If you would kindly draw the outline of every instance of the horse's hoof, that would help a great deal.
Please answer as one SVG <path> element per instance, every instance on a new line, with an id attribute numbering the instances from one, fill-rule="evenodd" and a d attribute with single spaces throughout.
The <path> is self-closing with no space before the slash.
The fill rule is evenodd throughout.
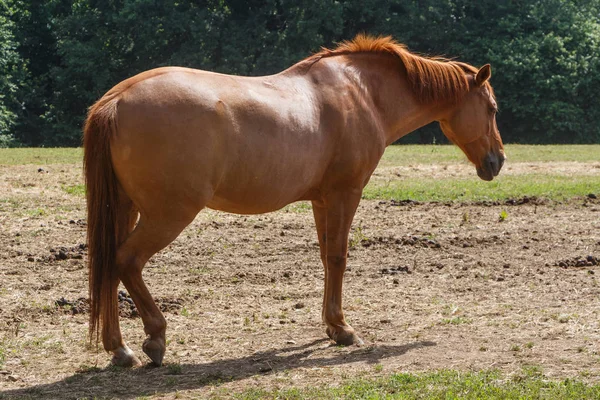
<path id="1" fill-rule="evenodd" d="M 335 331 L 328 326 L 326 330 L 327 335 L 339 345 L 349 346 L 352 345 L 362 346 L 364 343 L 362 339 L 354 332 L 353 328 L 349 327 L 338 329 L 340 330 Z"/>
<path id="2" fill-rule="evenodd" d="M 163 361 L 164 356 L 166 349 L 163 339 L 155 339 L 147 338 L 144 342 L 142 347 L 143 351 L 152 361 L 156 366 L 161 366 Z"/>
<path id="3" fill-rule="evenodd" d="M 122 367 L 129 368 L 141 365 L 140 361 L 135 355 L 132 350 L 125 346 L 119 348 L 113 352 L 113 356 L 111 362 L 112 365 Z"/>

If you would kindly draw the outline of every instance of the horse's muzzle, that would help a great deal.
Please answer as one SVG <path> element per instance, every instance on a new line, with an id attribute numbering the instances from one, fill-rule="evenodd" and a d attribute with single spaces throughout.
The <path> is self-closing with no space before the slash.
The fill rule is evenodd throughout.
<path id="1" fill-rule="evenodd" d="M 493 180 L 494 177 L 498 175 L 503 165 L 506 158 L 504 154 L 493 152 L 489 152 L 483 160 L 480 167 L 477 167 L 477 174 L 482 180 L 489 181 Z"/>

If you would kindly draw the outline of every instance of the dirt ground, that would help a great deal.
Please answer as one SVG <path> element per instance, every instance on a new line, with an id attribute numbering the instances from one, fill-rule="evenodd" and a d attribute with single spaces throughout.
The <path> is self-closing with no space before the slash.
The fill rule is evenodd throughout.
<path id="1" fill-rule="evenodd" d="M 252 388 L 279 388 L 338 385 L 349 379 L 410 371 L 499 369 L 510 376 L 519 374 L 527 366 L 539 367 L 548 378 L 574 377 L 587 381 L 600 382 L 600 199 L 584 198 L 561 204 L 533 199 L 517 199 L 499 204 L 443 204 L 378 201 L 362 201 L 354 222 L 344 292 L 344 303 L 347 319 L 367 343 L 362 347 L 339 347 L 327 340 L 320 320 L 323 274 L 310 206 L 301 203 L 265 216 L 240 216 L 204 210 L 176 241 L 153 258 L 144 270 L 145 280 L 168 320 L 166 365 L 158 369 L 148 365 L 131 370 L 106 367 L 111 357 L 87 342 L 87 295 L 84 199 L 81 194 L 68 194 L 74 182 L 81 182 L 80 167 L 55 165 L 38 172 L 38 166 L 0 166 L 0 398 L 140 398 L 185 398 L 222 396 Z M 122 331 L 131 348 L 147 363 L 140 346 L 144 339 L 141 321 L 126 292 L 120 294 Z"/>

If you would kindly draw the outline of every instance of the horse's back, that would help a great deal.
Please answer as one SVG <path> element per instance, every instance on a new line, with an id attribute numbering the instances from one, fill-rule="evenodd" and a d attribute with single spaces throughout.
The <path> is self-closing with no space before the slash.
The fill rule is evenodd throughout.
<path id="1" fill-rule="evenodd" d="M 319 180 L 325 169 L 328 149 L 324 135 L 319 129 L 319 110 L 309 84 L 299 79 L 288 79 L 278 76 L 250 78 L 238 77 L 182 68 L 162 68 L 144 73 L 120 84 L 123 88 L 118 105 L 118 134 L 113 138 L 111 146 L 115 171 L 126 192 L 140 200 L 160 192 L 166 198 L 181 198 L 190 203 L 190 207 L 207 206 L 228 211 L 247 213 L 271 211 L 305 196 Z"/>

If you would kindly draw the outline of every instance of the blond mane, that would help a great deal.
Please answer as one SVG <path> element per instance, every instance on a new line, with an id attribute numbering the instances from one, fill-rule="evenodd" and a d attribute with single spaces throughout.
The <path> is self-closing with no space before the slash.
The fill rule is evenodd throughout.
<path id="1" fill-rule="evenodd" d="M 354 53 L 385 53 L 397 56 L 405 67 L 408 81 L 412 91 L 419 102 L 427 104 L 432 103 L 458 103 L 469 90 L 469 82 L 465 72 L 476 74 L 477 68 L 464 63 L 452 61 L 442 57 L 429 58 L 417 55 L 407 50 L 405 45 L 397 42 L 389 36 L 383 37 L 376 37 L 360 34 L 350 41 L 344 41 L 334 49 L 321 48 L 322 50 L 306 59 L 315 62 L 323 58 Z M 492 88 L 486 83 L 491 94 Z"/>

